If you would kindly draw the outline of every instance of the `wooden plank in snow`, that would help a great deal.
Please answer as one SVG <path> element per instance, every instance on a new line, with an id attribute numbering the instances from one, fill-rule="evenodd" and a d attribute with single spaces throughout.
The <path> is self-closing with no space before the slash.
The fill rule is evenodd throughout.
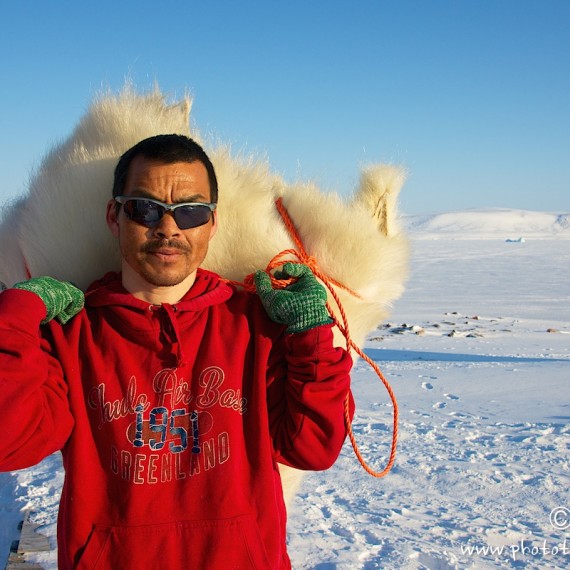
<path id="1" fill-rule="evenodd" d="M 20 526 L 21 530 L 20 540 L 13 543 L 6 567 L 6 570 L 43 570 L 41 565 L 34 563 L 30 563 L 25 560 L 26 553 L 51 551 L 51 547 L 47 538 L 43 535 L 36 532 L 38 526 L 30 522 L 29 517 L 29 513 L 27 510 L 24 515 L 24 519 Z"/>

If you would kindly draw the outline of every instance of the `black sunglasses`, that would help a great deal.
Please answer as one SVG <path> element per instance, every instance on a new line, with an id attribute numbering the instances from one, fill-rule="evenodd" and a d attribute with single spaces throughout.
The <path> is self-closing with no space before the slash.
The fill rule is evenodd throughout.
<path id="1" fill-rule="evenodd" d="M 187 203 L 167 204 L 150 198 L 126 196 L 116 196 L 115 201 L 122 205 L 125 213 L 129 219 L 146 227 L 152 228 L 158 225 L 165 214 L 170 211 L 171 212 L 178 227 L 182 230 L 193 228 L 206 224 L 211 218 L 216 207 L 216 203 L 191 202 Z"/>

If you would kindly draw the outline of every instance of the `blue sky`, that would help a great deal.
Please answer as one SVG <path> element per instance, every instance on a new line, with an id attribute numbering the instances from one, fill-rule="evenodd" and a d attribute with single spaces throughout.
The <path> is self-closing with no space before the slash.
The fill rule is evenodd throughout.
<path id="1" fill-rule="evenodd" d="M 570 211 L 570 2 L 566 0 L 530 0 L 272 1 L 111 1 L 0 0 L 0 134 L 0 202 L 24 192 L 29 174 L 50 146 L 68 136 L 96 93 L 105 88 L 120 89 L 128 76 L 140 90 L 149 90 L 155 82 L 175 99 L 189 92 L 194 96 L 193 120 L 200 131 L 231 143 L 234 149 L 267 156 L 273 168 L 289 180 L 313 180 L 324 189 L 350 195 L 362 165 L 381 161 L 404 165 L 410 173 L 400 199 L 406 214 L 423 214 L 469 208 L 499 207 L 566 212 Z"/>

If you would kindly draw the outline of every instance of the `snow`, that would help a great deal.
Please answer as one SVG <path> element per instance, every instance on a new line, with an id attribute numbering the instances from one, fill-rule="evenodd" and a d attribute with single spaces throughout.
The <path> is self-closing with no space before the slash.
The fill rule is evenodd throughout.
<path id="1" fill-rule="evenodd" d="M 419 237 L 437 239 L 474 239 L 503 237 L 508 238 L 523 236 L 541 239 L 557 238 L 570 239 L 570 214 L 565 214 L 494 208 L 496 209 L 477 209 L 445 213 L 429 216 L 409 216 L 406 221 L 409 229 Z"/>
<path id="2" fill-rule="evenodd" d="M 289 513 L 289 546 L 294 568 L 312 570 L 375 569 L 420 569 L 562 568 L 570 566 L 570 291 L 570 215 L 512 210 L 479 210 L 406 218 L 413 245 L 412 275 L 404 296 L 394 307 L 391 322 L 382 324 L 368 338 L 365 351 L 378 364 L 396 393 L 400 414 L 398 451 L 394 468 L 384 479 L 372 478 L 362 469 L 348 442 L 335 466 L 326 472 L 309 474 Z M 63 478 L 60 459 L 56 454 L 32 469 L 0 475 L 0 565 L 7 556 L 23 509 L 32 509 L 33 519 L 54 546 L 58 496 Z M 389 450 L 393 409 L 385 389 L 362 359 L 354 367 L 353 388 L 358 408 L 353 428 L 363 457 L 376 469 L 384 468 Z M 46 570 L 56 568 L 55 551 L 27 559 L 41 562 Z"/>

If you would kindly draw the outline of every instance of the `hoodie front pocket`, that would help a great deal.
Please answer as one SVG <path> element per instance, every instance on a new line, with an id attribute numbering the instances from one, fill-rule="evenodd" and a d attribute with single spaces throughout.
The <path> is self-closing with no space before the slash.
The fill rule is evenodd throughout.
<path id="1" fill-rule="evenodd" d="M 194 521 L 185 521 L 164 524 L 122 527 L 95 527 L 76 568 L 83 570 L 174 570 L 180 569 L 197 570 L 263 570 L 271 568 L 265 550 L 257 524 L 253 516 L 242 516 L 229 519 Z"/>

